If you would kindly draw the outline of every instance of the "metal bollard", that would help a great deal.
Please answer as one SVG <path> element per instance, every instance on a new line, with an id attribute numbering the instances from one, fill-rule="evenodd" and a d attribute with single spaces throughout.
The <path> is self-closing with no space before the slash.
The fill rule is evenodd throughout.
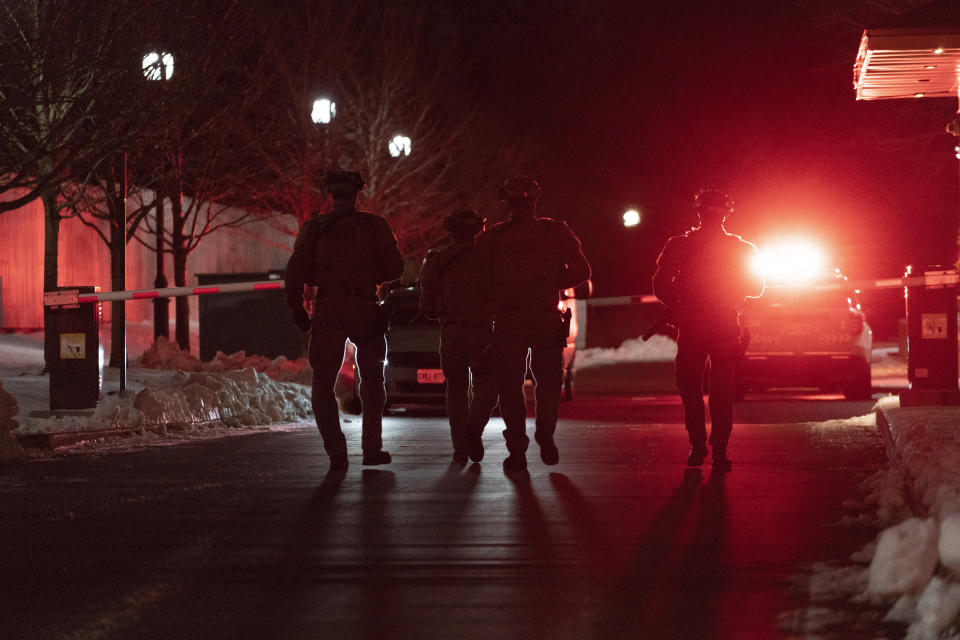
<path id="1" fill-rule="evenodd" d="M 102 312 L 100 302 L 73 304 L 48 304 L 56 301 L 56 296 L 65 292 L 80 293 L 94 293 L 99 291 L 98 287 L 87 286 L 83 287 L 58 287 L 58 291 L 45 293 L 44 325 L 45 329 L 44 353 L 49 376 L 49 405 L 51 411 L 87 409 L 95 408 L 102 395 L 103 353 L 100 332 Z"/>
<path id="2" fill-rule="evenodd" d="M 959 278 L 956 268 L 928 267 L 923 274 L 923 283 L 906 287 L 906 299 L 909 391 L 901 394 L 901 406 L 938 405 L 960 405 L 960 392 L 958 388 L 958 321 L 957 290 Z"/>

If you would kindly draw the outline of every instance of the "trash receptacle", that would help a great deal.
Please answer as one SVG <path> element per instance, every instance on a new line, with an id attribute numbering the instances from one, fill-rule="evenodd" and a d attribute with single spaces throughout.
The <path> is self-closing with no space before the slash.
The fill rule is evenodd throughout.
<path id="1" fill-rule="evenodd" d="M 44 347 L 45 359 L 49 375 L 49 405 L 51 411 L 87 409 L 95 408 L 102 395 L 103 356 L 100 333 L 102 311 L 100 302 L 65 304 L 44 307 L 45 342 Z M 100 288 L 91 286 L 76 287 L 57 287 L 59 293 L 75 291 L 79 294 L 96 293 Z"/>
<path id="2" fill-rule="evenodd" d="M 303 334 L 293 325 L 282 288 L 278 290 L 233 292 L 199 296 L 199 352 L 201 361 L 213 360 L 218 350 L 228 354 L 243 350 L 249 355 L 258 355 L 273 358 L 283 355 L 292 360 L 303 356 Z M 285 273 L 281 269 L 267 272 L 225 273 L 212 273 L 196 274 L 200 286 L 227 283 L 274 280 L 282 281 Z"/>
<path id="3" fill-rule="evenodd" d="M 922 282 L 906 287 L 906 299 L 909 391 L 901 395 L 901 404 L 905 406 L 918 405 L 960 404 L 960 393 L 958 389 L 958 371 L 957 290 L 959 277 L 957 269 L 932 266 L 925 269 L 922 275 Z M 907 277 L 912 275 L 908 269 Z"/>

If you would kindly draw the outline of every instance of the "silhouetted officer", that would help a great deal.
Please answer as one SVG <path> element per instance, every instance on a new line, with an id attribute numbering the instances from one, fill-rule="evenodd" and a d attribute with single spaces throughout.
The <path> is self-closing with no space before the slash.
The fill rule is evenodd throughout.
<path id="1" fill-rule="evenodd" d="M 382 449 L 382 415 L 385 403 L 384 366 L 388 318 L 377 298 L 377 285 L 402 275 L 403 261 L 394 235 L 384 218 L 356 210 L 356 196 L 365 184 L 358 172 L 329 172 L 324 183 L 334 202 L 331 213 L 312 217 L 301 229 L 286 269 L 285 284 L 286 297 L 296 324 L 302 331 L 310 331 L 309 360 L 313 369 L 312 402 L 317 424 L 333 470 L 344 470 L 348 467 L 346 441 L 340 427 L 339 414 L 334 388 L 343 361 L 345 341 L 349 338 L 355 345 L 362 407 L 362 437 L 363 465 L 389 464 L 391 455 Z M 303 306 L 304 285 L 318 287 L 311 320 Z"/>
<path id="2" fill-rule="evenodd" d="M 580 241 L 564 222 L 535 216 L 541 187 L 534 179 L 520 175 L 507 180 L 498 191 L 498 198 L 510 216 L 508 221 L 497 224 L 480 236 L 477 245 L 486 265 L 487 288 L 491 292 L 495 317 L 493 344 L 492 348 L 501 414 L 506 427 L 504 434 L 509 455 L 504 462 L 504 471 L 521 471 L 527 467 L 525 454 L 529 441 L 525 433 L 526 407 L 523 391 L 529 349 L 531 353 L 531 368 L 536 386 L 536 438 L 543 462 L 551 466 L 560 460 L 554 438 L 562 389 L 562 353 L 566 343 L 566 324 L 558 309 L 560 291 L 580 284 L 590 278 L 590 267 L 581 249 Z"/>
<path id="3" fill-rule="evenodd" d="M 762 295 L 764 285 L 762 277 L 752 269 L 751 263 L 757 255 L 755 247 L 740 237 L 726 232 L 722 224 L 733 209 L 732 199 L 717 190 L 702 190 L 694 198 L 701 226 L 669 239 L 657 260 L 658 268 L 653 278 L 654 293 L 668 307 L 672 323 L 678 327 L 678 350 L 676 362 L 676 381 L 685 411 L 685 424 L 692 447 L 686 464 L 700 466 L 708 453 L 702 383 L 708 356 L 710 361 L 709 404 L 712 424 L 710 438 L 713 451 L 713 469 L 726 472 L 732 467 L 726 453 L 733 422 L 734 371 L 739 352 L 740 333 L 737 308 L 747 298 Z"/>
<path id="4" fill-rule="evenodd" d="M 484 230 L 485 220 L 471 209 L 460 209 L 445 217 L 442 226 L 452 234 L 453 243 L 429 252 L 422 267 L 420 278 L 421 293 L 420 308 L 427 317 L 439 319 L 442 327 L 440 352 L 442 369 L 446 383 L 446 408 L 450 423 L 454 462 L 464 464 L 468 456 L 476 462 L 482 460 L 484 452 L 480 436 L 497 401 L 497 392 L 492 368 L 490 347 L 493 325 L 492 310 L 482 280 L 482 266 L 475 248 L 476 236 Z"/>

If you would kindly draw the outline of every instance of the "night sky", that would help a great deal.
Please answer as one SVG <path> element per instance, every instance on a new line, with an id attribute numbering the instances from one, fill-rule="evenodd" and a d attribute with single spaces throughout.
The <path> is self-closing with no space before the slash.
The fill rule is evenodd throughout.
<path id="1" fill-rule="evenodd" d="M 601 296 L 648 292 L 656 255 L 666 238 L 696 223 L 691 197 L 702 186 L 727 190 L 738 204 L 726 227 L 757 243 L 776 235 L 800 233 L 820 240 L 838 268 L 854 279 L 900 276 L 905 266 L 955 261 L 958 212 L 958 166 L 952 149 L 957 140 L 943 130 L 958 108 L 955 99 L 938 99 L 855 102 L 852 71 L 863 28 L 881 26 L 892 14 L 866 11 L 854 1 L 849 11 L 836 10 L 838 3 L 796 2 L 610 3 L 585 8 L 572 2 L 505 3 L 456 9 L 470 24 L 481 59 L 475 80 L 510 101 L 504 116 L 515 130 L 534 137 L 542 156 L 527 170 L 543 182 L 542 215 L 565 219 L 581 238 L 594 267 L 595 294 Z M 902 311 L 901 291 L 864 296 L 875 326 L 887 322 L 879 316 Z M 629 207 L 637 207 L 645 216 L 640 227 L 624 229 L 620 216 Z M 919 2 L 888 2 L 906 11 Z"/>

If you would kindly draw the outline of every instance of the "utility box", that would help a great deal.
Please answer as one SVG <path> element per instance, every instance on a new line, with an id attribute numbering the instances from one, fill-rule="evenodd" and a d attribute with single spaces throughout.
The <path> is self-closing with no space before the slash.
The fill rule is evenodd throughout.
<path id="1" fill-rule="evenodd" d="M 94 409 L 102 396 L 103 354 L 100 333 L 102 310 L 100 302 L 68 303 L 44 307 L 45 340 L 44 345 L 45 360 L 49 374 L 49 407 L 51 411 Z M 80 295 L 99 292 L 99 287 L 89 286 L 57 287 L 59 295 L 74 292 Z"/>
<path id="2" fill-rule="evenodd" d="M 901 395 L 901 406 L 936 405 L 960 405 L 960 392 L 958 388 L 958 317 L 957 294 L 959 277 L 955 268 L 929 267 L 922 274 L 923 282 L 906 287 L 908 370 L 909 390 Z M 908 269 L 907 278 L 913 276 Z"/>
<path id="3" fill-rule="evenodd" d="M 243 350 L 248 355 L 257 355 L 275 358 L 282 355 L 290 359 L 297 359 L 304 355 L 303 333 L 293 324 L 291 312 L 287 306 L 283 289 L 210 294 L 199 296 L 199 353 L 201 361 L 213 360 L 218 350 L 228 354 Z M 228 283 L 274 280 L 282 282 L 285 273 L 281 270 L 266 272 L 216 273 L 197 274 L 198 285 L 205 286 Z"/>

